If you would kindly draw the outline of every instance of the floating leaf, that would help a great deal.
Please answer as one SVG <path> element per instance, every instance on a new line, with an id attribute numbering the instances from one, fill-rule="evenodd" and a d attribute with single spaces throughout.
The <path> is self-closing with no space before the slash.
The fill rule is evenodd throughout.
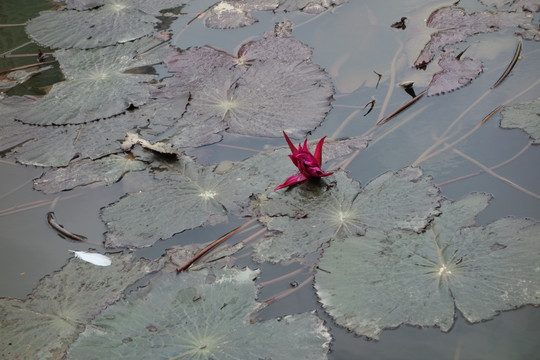
<path id="1" fill-rule="evenodd" d="M 15 86 L 23 83 L 32 77 L 43 72 L 52 68 L 52 66 L 47 66 L 45 67 L 39 68 L 36 70 L 19 70 L 10 72 L 4 75 L 0 75 L 0 91 L 5 91 Z"/>
<path id="2" fill-rule="evenodd" d="M 447 45 L 453 44 L 464 41 L 470 36 L 476 34 L 494 32 L 507 27 L 516 27 L 523 24 L 530 24 L 532 19 L 526 12 L 503 11 L 491 12 L 487 11 L 471 13 L 467 13 L 464 9 L 453 7 L 444 7 L 433 12 L 427 21 L 426 25 L 431 28 L 442 29 L 431 35 L 431 39 L 425 46 L 414 63 L 415 67 L 420 68 L 426 66 L 433 58 L 435 53 Z"/>
<path id="3" fill-rule="evenodd" d="M 168 52 L 167 47 L 160 51 L 156 51 L 149 55 L 141 55 L 146 51 L 156 46 L 160 42 L 147 38 L 130 43 L 92 50 L 60 50 L 54 53 L 67 79 L 54 85 L 48 95 L 38 101 L 26 111 L 17 115 L 17 119 L 29 124 L 50 125 L 78 124 L 112 116 L 121 113 L 129 107 L 143 105 L 149 97 L 151 86 L 143 83 L 152 80 L 155 75 L 126 73 L 127 70 L 160 62 L 164 52 Z"/>
<path id="4" fill-rule="evenodd" d="M 162 266 L 157 262 L 152 263 L 144 259 L 136 260 L 132 254 L 110 254 L 112 265 L 105 267 L 98 267 L 80 260 L 73 258 L 59 271 L 42 279 L 36 289 L 24 300 L 0 298 L 0 325 L 2 329 L 0 340 L 1 357 L 5 359 L 62 359 L 70 343 L 76 339 L 91 319 L 108 305 L 120 299 L 124 290 L 129 286 L 149 273 L 158 269 Z"/>
<path id="5" fill-rule="evenodd" d="M 258 208 L 262 221 L 274 234 L 266 238 L 255 247 L 254 260 L 275 262 L 286 261 L 301 261 L 308 254 L 316 252 L 321 246 L 336 237 L 349 236 L 364 232 L 367 227 L 375 227 L 385 231 L 397 228 L 409 229 L 417 232 L 422 231 L 438 212 L 437 208 L 440 198 L 438 189 L 433 186 L 429 177 L 423 177 L 421 169 L 408 167 L 396 173 L 388 172 L 376 178 L 361 190 L 359 183 L 351 179 L 343 172 L 338 172 L 318 182 L 312 182 L 301 185 L 284 192 L 271 192 L 258 198 Z"/>
<path id="6" fill-rule="evenodd" d="M 530 219 L 503 218 L 483 227 L 472 227 L 476 214 L 487 206 L 489 196 L 482 194 L 473 194 L 457 202 L 444 201 L 441 207 L 442 214 L 422 233 L 399 230 L 393 230 L 387 233 L 376 229 L 369 229 L 364 236 L 355 236 L 335 240 L 324 252 L 319 264 L 320 268 L 326 270 L 317 272 L 315 285 L 319 298 L 325 309 L 336 322 L 360 335 L 376 338 L 383 329 L 396 327 L 402 324 L 425 326 L 437 326 L 447 332 L 454 323 L 456 307 L 469 322 L 477 322 L 490 319 L 500 311 L 514 309 L 524 304 L 540 304 L 540 244 L 538 240 L 540 224 Z"/>
<path id="7" fill-rule="evenodd" d="M 500 124 L 501 128 L 520 128 L 529 134 L 532 140 L 533 144 L 540 144 L 540 121 L 539 117 L 540 111 L 540 98 L 535 100 L 528 102 L 507 107 L 504 108 L 502 112 L 503 118 Z"/>
<path id="8" fill-rule="evenodd" d="M 439 62 L 439 66 L 443 69 L 439 72 L 434 74 L 427 91 L 428 96 L 441 94 L 458 89 L 468 84 L 482 72 L 482 65 L 481 61 L 472 59 L 468 57 L 461 59 L 456 58 L 452 52 L 444 52 Z"/>
<path id="9" fill-rule="evenodd" d="M 95 160 L 85 159 L 77 160 L 70 163 L 69 166 L 50 170 L 34 181 L 34 189 L 42 191 L 46 193 L 54 193 L 66 190 L 70 190 L 77 187 L 97 183 L 101 183 L 109 185 L 119 181 L 125 173 L 132 171 L 142 171 L 148 166 L 142 161 L 136 160 L 129 156 L 113 155 Z"/>
<path id="10" fill-rule="evenodd" d="M 127 300 L 111 306 L 100 314 L 68 351 L 68 359 L 104 359 L 113 354 L 117 358 L 141 359 L 158 358 L 237 359 L 287 359 L 294 358 L 325 359 L 331 338 L 324 324 L 313 312 L 286 316 L 278 320 L 250 323 L 249 315 L 262 304 L 255 302 L 256 288 L 253 281 L 259 272 L 248 269 L 240 270 L 229 268 L 216 273 L 213 282 L 207 271 L 185 272 L 178 274 L 165 274 L 154 279 L 149 290 L 144 289 L 130 296 Z"/>
<path id="11" fill-rule="evenodd" d="M 278 10 L 290 12 L 299 10 L 303 12 L 313 14 L 317 14 L 327 10 L 331 9 L 347 2 L 349 0 L 281 0 Z"/>
<path id="12" fill-rule="evenodd" d="M 118 43 L 126 43 L 143 37 L 152 33 L 156 24 L 161 21 L 155 16 L 162 16 L 159 11 L 170 8 L 178 7 L 189 2 L 189 0 L 170 0 L 166 1 L 156 0 L 127 0 L 121 1 L 108 0 L 104 1 L 86 1 L 82 2 L 70 1 L 67 8 L 87 11 L 66 10 L 62 11 L 42 11 L 39 16 L 29 21 L 26 30 L 30 37 L 40 44 L 53 48 L 79 48 L 84 49 L 114 45 Z"/>
<path id="13" fill-rule="evenodd" d="M 176 72 L 177 76 L 164 82 L 167 86 L 160 90 L 170 94 L 190 94 L 191 98 L 183 116 L 192 122 L 196 119 L 214 124 L 217 119 L 226 123 L 229 132 L 246 135 L 263 136 L 281 136 L 283 130 L 297 138 L 302 137 L 319 125 L 331 108 L 330 103 L 334 91 L 328 76 L 320 67 L 309 62 L 310 50 L 299 41 L 288 38 L 279 38 L 272 34 L 266 34 L 264 39 L 243 46 L 237 58 L 220 51 L 209 48 L 196 48 L 176 53 L 164 59 L 170 71 Z"/>

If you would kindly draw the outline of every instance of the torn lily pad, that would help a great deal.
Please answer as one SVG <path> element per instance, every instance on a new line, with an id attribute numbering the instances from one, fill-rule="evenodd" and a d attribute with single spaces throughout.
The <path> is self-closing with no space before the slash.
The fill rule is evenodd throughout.
<path id="1" fill-rule="evenodd" d="M 540 112 L 540 98 L 532 101 L 511 106 L 505 107 L 502 112 L 503 117 L 499 125 L 503 128 L 520 128 L 529 134 L 533 144 L 540 144 L 540 120 L 539 116 Z"/>
<path id="2" fill-rule="evenodd" d="M 431 14 L 426 23 L 429 28 L 442 29 L 431 35 L 431 39 L 425 46 L 414 63 L 415 68 L 424 68 L 434 57 L 434 55 L 446 46 L 464 41 L 470 36 L 481 33 L 488 33 L 498 31 L 505 28 L 518 26 L 531 23 L 532 17 L 525 12 L 520 12 L 500 10 L 495 12 L 484 11 L 482 12 L 467 13 L 465 9 L 453 7 L 444 7 L 437 10 Z"/>
<path id="3" fill-rule="evenodd" d="M 362 189 L 358 182 L 348 177 L 345 172 L 338 172 L 322 180 L 301 185 L 284 192 L 273 192 L 260 196 L 256 204 L 262 221 L 273 234 L 257 244 L 254 251 L 254 259 L 259 262 L 302 261 L 307 254 L 315 253 L 326 243 L 332 239 L 363 233 L 367 227 L 374 227 L 386 231 L 396 228 L 401 228 L 417 232 L 422 231 L 437 214 L 440 198 L 439 191 L 432 183 L 430 177 L 424 177 L 420 169 L 409 167 L 394 173 L 388 172 L 379 176 Z"/>
<path id="4" fill-rule="evenodd" d="M 26 30 L 30 37 L 40 44 L 53 48 L 76 48 L 85 49 L 108 46 L 132 41 L 151 34 L 154 30 L 154 26 L 161 21 L 155 16 L 161 16 L 160 10 L 176 7 L 186 4 L 190 0 L 170 0 L 166 1 L 154 0 L 141 1 L 137 0 L 107 0 L 96 2 L 84 2 L 70 1 L 68 8 L 78 10 L 48 11 L 41 12 L 39 16 L 29 21 Z"/>
<path id="5" fill-rule="evenodd" d="M 210 48 L 195 48 L 175 53 L 165 59 L 168 69 L 176 73 L 175 77 L 167 80 L 161 91 L 181 95 L 189 92 L 191 98 L 183 116 L 191 120 L 194 116 L 201 121 L 221 120 L 230 132 L 245 135 L 279 137 L 284 129 L 295 138 L 303 137 L 321 123 L 331 108 L 330 104 L 334 91 L 329 76 L 318 66 L 309 61 L 311 51 L 299 41 L 288 38 L 279 38 L 268 32 L 258 44 L 250 43 L 240 49 L 238 57 Z"/>
<path id="6" fill-rule="evenodd" d="M 369 229 L 365 235 L 337 239 L 325 250 L 318 266 L 326 271 L 317 271 L 315 287 L 321 303 L 325 309 L 336 322 L 359 335 L 377 338 L 383 329 L 396 327 L 402 324 L 422 326 L 438 326 L 444 331 L 449 331 L 454 323 L 456 308 L 472 323 L 488 320 L 501 311 L 514 309 L 523 305 L 540 303 L 540 245 L 538 241 L 539 223 L 529 219 L 503 218 L 483 227 L 473 227 L 475 216 L 487 206 L 489 196 L 482 194 L 473 194 L 457 202 L 444 201 L 441 207 L 441 214 L 422 234 L 395 229 L 387 233 L 376 229 Z"/>
<path id="7" fill-rule="evenodd" d="M 207 27 L 217 29 L 229 29 L 243 27 L 251 25 L 258 20 L 251 16 L 250 12 L 255 11 L 268 11 L 275 10 L 279 4 L 279 0 L 227 0 L 225 1 L 221 1 L 214 5 L 207 13 L 204 20 L 204 23 Z"/>
<path id="8" fill-rule="evenodd" d="M 59 271 L 42 279 L 35 290 L 24 300 L 5 298 L 0 299 L 0 325 L 2 329 L 0 340 L 0 352 L 2 359 L 62 359 L 69 345 L 78 338 L 92 318 L 109 305 L 120 299 L 125 289 L 151 272 L 158 270 L 162 265 L 158 262 L 150 262 L 144 259 L 136 260 L 132 254 L 107 254 L 112 260 L 112 265 L 105 267 L 97 267 L 74 257 Z"/>
<path id="9" fill-rule="evenodd" d="M 250 323 L 249 318 L 252 312 L 262 306 L 254 300 L 257 292 L 253 281 L 259 272 L 247 268 L 242 270 L 230 268 L 216 272 L 213 281 L 206 270 L 178 274 L 164 274 L 153 279 L 151 287 L 132 294 L 125 300 L 110 307 L 101 313 L 69 349 L 67 359 L 103 359 L 114 353 L 116 358 L 143 359 L 155 358 L 240 359 L 288 359 L 293 358 L 326 359 L 331 337 L 323 323 L 313 312 L 286 316 L 278 320 Z"/>
<path id="10" fill-rule="evenodd" d="M 442 94 L 456 90 L 468 84 L 482 72 L 482 62 L 468 57 L 461 59 L 455 56 L 452 52 L 447 51 L 442 54 L 439 65 L 442 69 L 441 71 L 434 74 L 428 87 L 427 94 L 429 96 Z"/>
<path id="11" fill-rule="evenodd" d="M 38 179 L 34 180 L 34 189 L 42 191 L 45 193 L 54 193 L 62 191 L 69 190 L 82 186 L 99 183 L 109 185 L 119 181 L 127 172 L 136 171 L 141 171 L 147 168 L 146 163 L 133 159 L 132 155 L 123 156 L 114 154 L 96 160 L 84 159 L 73 161 L 67 167 L 57 168 L 46 172 Z"/>
<path id="12" fill-rule="evenodd" d="M 127 70 L 160 62 L 163 55 L 169 52 L 167 47 L 156 49 L 160 42 L 149 38 L 145 38 L 134 42 L 92 50 L 58 50 L 54 55 L 59 62 L 62 70 L 66 77 L 65 81 L 55 84 L 48 95 L 37 101 L 28 109 L 17 115 L 17 119 L 29 124 L 42 125 L 51 125 L 80 124 L 103 118 L 107 118 L 121 113 L 131 106 L 139 106 L 145 103 L 149 97 L 152 87 L 146 83 L 153 79 L 156 75 L 146 74 L 125 73 Z"/>

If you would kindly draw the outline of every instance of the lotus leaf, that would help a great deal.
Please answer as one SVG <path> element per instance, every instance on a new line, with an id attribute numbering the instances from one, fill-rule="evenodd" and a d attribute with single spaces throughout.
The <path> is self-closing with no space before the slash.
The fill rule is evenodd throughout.
<path id="1" fill-rule="evenodd" d="M 160 262 L 150 262 L 143 259 L 137 260 L 131 254 L 108 254 L 113 263 L 107 267 L 95 266 L 74 257 L 59 271 L 42 279 L 32 294 L 25 300 L 5 298 L 0 299 L 0 325 L 2 329 L 0 340 L 1 358 L 6 359 L 62 359 L 70 343 L 74 341 L 93 317 L 110 304 L 120 299 L 124 290 L 129 286 L 151 272 L 161 268 Z"/>
<path id="2" fill-rule="evenodd" d="M 334 90 L 329 77 L 320 67 L 309 62 L 310 49 L 298 41 L 288 38 L 280 38 L 267 33 L 264 39 L 246 44 L 240 49 L 238 59 L 219 50 L 208 48 L 196 48 L 175 53 L 165 59 L 168 69 L 176 73 L 175 77 L 164 82 L 167 86 L 160 91 L 181 95 L 189 93 L 191 98 L 183 116 L 191 120 L 208 121 L 214 123 L 215 119 L 220 119 L 226 124 L 229 132 L 246 135 L 281 137 L 283 129 L 295 138 L 302 137 L 319 125 L 331 108 L 330 103 Z"/>
<path id="3" fill-rule="evenodd" d="M 145 103 L 149 97 L 151 86 L 144 83 L 153 79 L 155 75 L 126 73 L 130 69 L 160 62 L 164 53 L 170 51 L 165 47 L 147 54 L 145 52 L 160 44 L 157 40 L 145 38 L 130 43 L 92 50 L 60 50 L 54 53 L 66 77 L 66 81 L 55 84 L 47 96 L 37 101 L 27 110 L 17 115 L 18 119 L 28 124 L 51 125 L 78 124 L 109 117 L 121 113 L 131 106 L 139 106 Z"/>
<path id="4" fill-rule="evenodd" d="M 480 74 L 482 70 L 482 65 L 481 61 L 472 59 L 467 57 L 460 59 L 456 58 L 453 53 L 447 51 L 442 56 L 439 62 L 439 66 L 443 69 L 439 72 L 434 74 L 427 91 L 428 96 L 441 94 L 458 89 L 468 84 Z"/>
<path id="5" fill-rule="evenodd" d="M 258 198 L 258 208 L 262 221 L 274 234 L 266 238 L 255 247 L 254 256 L 255 260 L 276 262 L 283 261 L 303 261 L 305 255 L 315 252 L 333 238 L 349 236 L 364 232 L 367 227 L 374 227 L 386 231 L 396 228 L 408 229 L 417 232 L 422 231 L 438 212 L 440 197 L 438 189 L 433 186 L 429 177 L 423 177 L 421 169 L 408 167 L 394 173 L 388 172 L 376 178 L 361 190 L 360 184 L 347 176 L 345 172 L 339 172 L 320 181 L 313 181 L 286 191 L 271 192 Z"/>
<path id="6" fill-rule="evenodd" d="M 256 289 L 253 281 L 259 272 L 246 269 L 227 268 L 215 273 L 213 281 L 206 270 L 185 272 L 178 275 L 165 273 L 153 280 L 149 289 L 142 289 L 125 300 L 109 307 L 99 315 L 68 351 L 68 359 L 101 359 L 105 358 L 154 359 L 190 358 L 205 359 L 289 359 L 293 358 L 326 359 L 330 336 L 322 321 L 313 313 L 286 316 L 278 320 L 250 323 L 249 315 L 262 305 L 255 301 Z"/>
<path id="7" fill-rule="evenodd" d="M 227 1 L 220 1 L 209 10 L 204 20 L 205 25 L 208 27 L 218 29 L 228 29 L 248 26 L 258 21 L 250 15 L 251 10 L 252 11 L 275 10 L 279 4 L 279 0 L 229 0 Z"/>
<path id="8" fill-rule="evenodd" d="M 441 215 L 422 233 L 399 230 L 384 232 L 378 229 L 369 229 L 364 236 L 354 236 L 337 239 L 325 250 L 318 267 L 323 270 L 317 271 L 315 285 L 319 298 L 325 309 L 336 322 L 360 335 L 377 338 L 383 329 L 396 327 L 402 324 L 425 326 L 437 326 L 448 332 L 454 323 L 456 307 L 467 320 L 473 323 L 490 319 L 500 311 L 515 309 L 523 305 L 540 303 L 540 244 L 538 240 L 540 223 L 527 219 L 503 218 L 483 227 L 473 227 L 475 215 L 487 206 L 489 196 L 482 194 L 473 194 L 456 202 L 444 201 L 441 206 Z"/>
<path id="9" fill-rule="evenodd" d="M 66 7 L 77 10 L 49 11 L 41 12 L 39 16 L 29 21 L 26 30 L 30 37 L 40 44 L 53 48 L 75 48 L 86 49 L 106 46 L 129 42 L 151 34 L 154 30 L 154 26 L 161 21 L 156 16 L 160 15 L 159 11 L 170 8 L 178 7 L 189 2 L 189 0 L 125 0 L 121 1 L 107 0 L 105 1 L 70 1 Z"/>
<path id="10" fill-rule="evenodd" d="M 46 193 L 54 193 L 66 190 L 70 190 L 76 187 L 83 186 L 95 183 L 103 183 L 109 185 L 119 181 L 125 173 L 132 171 L 140 171 L 146 169 L 146 164 L 129 156 L 111 155 L 96 160 L 84 159 L 71 162 L 67 167 L 50 170 L 34 181 L 34 189 L 42 191 Z"/>
<path id="11" fill-rule="evenodd" d="M 420 68 L 426 66 L 433 58 L 435 53 L 447 45 L 453 44 L 464 41 L 470 36 L 476 34 L 494 32 L 507 27 L 515 27 L 526 24 L 530 24 L 532 18 L 528 16 L 526 12 L 506 11 L 503 10 L 495 12 L 484 11 L 482 12 L 467 13 L 464 9 L 455 7 L 444 7 L 437 10 L 431 14 L 426 23 L 426 26 L 437 29 L 442 29 L 431 35 L 431 39 L 425 46 L 414 63 L 415 67 Z"/>
<path id="12" fill-rule="evenodd" d="M 507 107 L 503 109 L 502 113 L 503 117 L 500 124 L 501 128 L 520 128 L 529 134 L 532 140 L 533 144 L 540 144 L 540 123 L 539 119 L 540 109 L 540 98 L 532 101 Z"/>

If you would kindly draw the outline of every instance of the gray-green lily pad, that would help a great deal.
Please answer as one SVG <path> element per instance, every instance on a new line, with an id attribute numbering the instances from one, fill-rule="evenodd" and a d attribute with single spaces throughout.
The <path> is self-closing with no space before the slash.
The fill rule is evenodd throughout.
<path id="1" fill-rule="evenodd" d="M 289 359 L 293 358 L 326 359 L 331 337 L 323 323 L 313 312 L 286 316 L 278 320 L 250 323 L 249 318 L 252 312 L 262 306 L 254 300 L 257 292 L 254 282 L 258 272 L 247 269 L 226 268 L 215 273 L 212 278 L 206 270 L 177 274 L 163 274 L 152 281 L 149 289 L 143 289 L 103 311 L 69 349 L 67 359 L 101 359 L 109 357 L 113 354 L 115 358 L 134 359 L 170 359 L 174 358 L 209 359 Z"/>
<path id="2" fill-rule="evenodd" d="M 540 98 L 535 100 L 528 102 L 507 107 L 504 108 L 502 112 L 503 118 L 500 123 L 501 128 L 520 128 L 529 134 L 533 144 L 540 144 Z"/>
<path id="3" fill-rule="evenodd" d="M 194 116 L 205 121 L 209 121 L 214 118 L 223 121 L 229 132 L 245 135 L 279 137 L 284 130 L 293 137 L 301 138 L 318 126 L 331 108 L 330 104 L 334 91 L 328 74 L 318 66 L 309 61 L 311 51 L 299 41 L 289 38 L 280 38 L 267 32 L 264 39 L 243 46 L 237 57 L 209 48 L 196 48 L 176 53 L 166 58 L 165 62 L 171 71 L 176 72 L 176 76 L 164 82 L 166 86 L 160 91 L 179 95 L 189 93 L 191 98 L 183 116 L 190 119 Z"/>
<path id="4" fill-rule="evenodd" d="M 442 94 L 456 90 L 468 84 L 482 72 L 482 62 L 468 57 L 462 59 L 456 58 L 453 52 L 447 51 L 442 54 L 439 65 L 442 69 L 441 71 L 434 74 L 428 87 L 427 94 L 429 96 Z"/>
<path id="5" fill-rule="evenodd" d="M 130 155 L 123 156 L 114 154 L 96 160 L 84 159 L 73 161 L 67 167 L 57 168 L 46 172 L 38 179 L 34 180 L 34 189 L 42 191 L 45 193 L 54 193 L 66 190 L 70 190 L 78 187 L 97 183 L 110 185 L 120 180 L 125 173 L 133 171 L 141 171 L 147 168 L 147 164 L 141 161 L 133 159 Z"/>
<path id="6" fill-rule="evenodd" d="M 482 194 L 473 194 L 457 202 L 444 201 L 441 207 L 441 215 L 422 233 L 399 230 L 384 232 L 378 229 L 369 229 L 364 236 L 356 236 L 336 239 L 324 252 L 319 264 L 321 271 L 317 271 L 315 287 L 325 309 L 336 322 L 359 335 L 377 338 L 383 329 L 396 327 L 402 324 L 425 326 L 437 326 L 448 332 L 454 323 L 456 307 L 471 323 L 488 320 L 501 311 L 514 309 L 523 305 L 540 303 L 540 244 L 538 240 L 540 223 L 529 219 L 503 218 L 483 227 L 473 227 L 475 215 L 487 206 L 489 196 Z"/>
<path id="7" fill-rule="evenodd" d="M 91 319 L 110 304 L 120 299 L 125 289 L 151 272 L 158 270 L 163 265 L 159 262 L 152 262 L 142 259 L 137 260 L 132 254 L 107 254 L 112 260 L 112 265 L 105 267 L 92 265 L 74 257 L 59 271 L 42 279 L 32 294 L 25 300 L 6 298 L 0 298 L 0 325 L 2 329 L 0 340 L 0 354 L 3 359 L 62 359 L 68 347 L 82 332 Z"/>
<path id="8" fill-rule="evenodd" d="M 317 14 L 322 12 L 333 8 L 348 2 L 348 0 L 282 0 L 278 9 L 282 11 L 301 11 L 307 13 L 313 14 Z"/>
<path id="9" fill-rule="evenodd" d="M 17 119 L 29 124 L 44 125 L 51 125 L 80 124 L 103 118 L 107 118 L 121 113 L 131 106 L 140 106 L 147 101 L 153 88 L 148 82 L 153 79 L 156 75 L 146 74 L 125 73 L 127 70 L 160 62 L 165 53 L 170 51 L 165 47 L 145 53 L 159 45 L 159 41 L 148 38 L 144 38 L 134 42 L 92 50 L 60 50 L 54 53 L 67 79 L 54 85 L 48 95 L 37 101 L 28 109 L 17 115 Z"/>
<path id="10" fill-rule="evenodd" d="M 416 232 L 421 232 L 438 213 L 440 197 L 438 189 L 432 184 L 430 177 L 424 176 L 419 168 L 407 167 L 395 173 L 388 172 L 379 176 L 362 189 L 358 182 L 348 177 L 345 172 L 340 171 L 331 176 L 297 186 L 285 191 L 271 192 L 260 196 L 257 205 L 261 220 L 273 233 L 255 246 L 254 259 L 259 262 L 266 261 L 275 262 L 304 261 L 305 256 L 316 252 L 331 239 L 365 233 L 366 227 L 374 227 L 386 231 L 396 228 L 401 228 Z"/>
<path id="11" fill-rule="evenodd" d="M 249 13 L 253 11 L 267 11 L 275 10 L 279 4 L 279 0 L 224 0 L 226 1 L 221 1 L 214 5 L 207 13 L 204 20 L 204 23 L 207 27 L 217 29 L 229 29 L 242 27 L 251 25 L 258 21 Z"/>
<path id="12" fill-rule="evenodd" d="M 176 7 L 186 4 L 190 0 L 170 0 L 166 1 L 154 0 L 143 1 L 131 0 L 116 1 L 108 0 L 97 2 L 70 2 L 68 10 L 58 11 L 49 11 L 41 12 L 39 16 L 29 21 L 26 30 L 30 37 L 40 44 L 53 48 L 76 48 L 85 49 L 108 46 L 132 41 L 154 33 L 154 26 L 161 21 L 156 16 L 160 15 L 160 10 Z"/>

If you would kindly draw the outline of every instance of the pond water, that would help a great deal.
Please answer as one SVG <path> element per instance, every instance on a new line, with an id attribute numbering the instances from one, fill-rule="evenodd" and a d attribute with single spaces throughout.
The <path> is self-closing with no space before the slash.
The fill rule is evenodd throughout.
<path id="1" fill-rule="evenodd" d="M 411 99 L 396 83 L 414 80 L 417 94 L 426 89 L 437 64 L 431 64 L 426 71 L 413 69 L 411 65 L 433 31 L 426 28 L 424 21 L 434 9 L 452 4 L 447 1 L 416 0 L 400 1 L 352 1 L 321 14 L 255 12 L 258 23 L 240 29 L 211 30 L 200 21 L 185 25 L 197 14 L 211 6 L 215 1 L 195 1 L 181 10 L 186 14 L 172 24 L 174 45 L 183 49 L 208 45 L 234 54 L 245 41 L 258 39 L 267 31 L 272 31 L 275 23 L 290 20 L 295 24 L 292 36 L 313 48 L 312 62 L 324 68 L 332 78 L 336 91 L 333 107 L 322 124 L 311 133 L 310 140 L 325 137 L 341 138 L 372 133 L 374 141 L 346 166 L 352 177 L 364 185 L 386 171 L 396 171 L 414 163 L 458 117 L 462 117 L 455 129 L 461 136 L 477 124 L 497 106 L 526 102 L 540 97 L 540 85 L 534 85 L 540 72 L 540 42 L 523 41 L 522 56 L 510 75 L 499 88 L 490 90 L 511 60 L 518 41 L 512 28 L 492 34 L 482 34 L 470 37 L 466 43 L 455 45 L 460 51 L 468 47 L 466 55 L 483 61 L 483 73 L 466 87 L 443 95 L 425 97 L 382 127 L 372 128 L 379 119 Z M 12 160 L 0 159 L 0 245 L 0 296 L 25 299 L 42 277 L 60 269 L 72 255 L 67 250 L 88 250 L 87 244 L 74 243 L 61 238 L 47 224 L 47 213 L 53 204 L 57 220 L 73 233 L 82 234 L 98 244 L 103 241 L 106 228 L 99 216 L 100 209 L 137 187 L 142 178 L 140 174 L 128 174 L 119 182 L 109 186 L 93 186 L 50 195 L 33 190 L 33 180 L 41 175 L 45 169 L 15 164 Z M 315 310 L 330 329 L 333 339 L 328 358 L 336 360 L 359 359 L 533 359 L 539 357 L 540 310 L 530 305 L 500 314 L 489 321 L 470 325 L 459 312 L 452 330 L 445 334 L 437 328 L 419 328 L 408 326 L 383 331 L 378 341 L 356 336 L 335 323 L 321 307 L 312 286 L 308 285 L 272 304 L 258 315 L 263 319 Z M 540 200 L 486 173 L 440 185 L 441 193 L 450 200 L 457 200 L 472 192 L 484 192 L 494 195 L 489 206 L 479 214 L 475 224 L 483 226 L 506 216 L 540 219 Z M 501 116 L 499 112 L 455 148 L 490 168 L 519 153 L 529 141 L 528 135 L 520 129 L 503 129 L 498 126 Z M 284 139 L 255 137 L 225 134 L 222 142 L 188 151 L 201 163 L 218 163 L 224 160 L 239 161 L 269 148 L 285 145 Z M 227 223 L 186 231 L 135 253 L 149 259 L 157 259 L 171 246 L 212 241 L 243 224 L 245 219 L 230 216 Z M 535 194 L 540 194 L 540 146 L 532 145 L 512 161 L 496 170 L 498 174 Z M 478 166 L 450 149 L 425 161 L 417 162 L 436 184 L 477 172 Z M 21 23 L 51 6 L 42 0 L 8 1 L 0 2 L 0 24 Z M 7 95 L 40 94 L 40 89 L 62 79 L 56 67 L 9 91 Z M 258 264 L 245 255 L 237 261 L 237 265 L 263 269 L 260 282 L 271 280 L 296 269 L 299 265 L 280 265 Z M 28 41 L 22 27 L 0 27 L 0 54 Z M 263 301 L 289 289 L 292 279 L 300 283 L 310 277 L 310 269 L 304 269 L 298 275 L 261 288 L 258 299 Z M 0 70 L 32 63 L 33 58 L 0 58 Z M 471 11 L 486 9 L 480 3 L 470 0 L 459 4 Z M 389 26 L 404 16 L 408 18 L 406 30 L 393 29 Z M 37 53 L 37 45 L 30 44 L 14 53 Z M 372 98 L 376 99 L 373 110 L 365 116 L 367 109 L 362 109 Z M 99 252 L 112 251 L 100 245 L 91 245 Z M 166 68 L 158 65 L 157 72 L 166 76 Z M 383 74 L 379 85 L 375 72 Z M 243 237 L 235 236 L 228 242 L 233 243 Z M 538 14 L 532 22 L 538 24 Z"/>

